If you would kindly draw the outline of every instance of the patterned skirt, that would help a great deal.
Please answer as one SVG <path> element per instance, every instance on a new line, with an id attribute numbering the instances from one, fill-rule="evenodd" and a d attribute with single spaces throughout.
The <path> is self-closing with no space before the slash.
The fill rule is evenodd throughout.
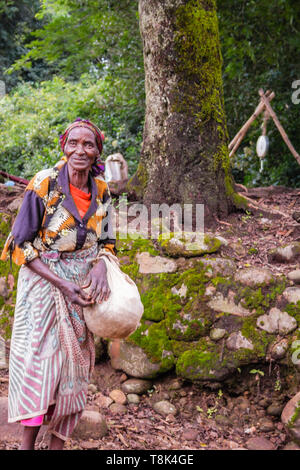
<path id="1" fill-rule="evenodd" d="M 82 307 L 71 303 L 59 289 L 23 265 L 20 269 L 17 290 L 17 297 L 10 351 L 9 366 L 8 422 L 14 422 L 45 414 L 50 406 L 54 411 L 50 418 L 49 429 L 52 433 L 64 440 L 70 437 L 81 416 L 86 403 L 89 380 L 94 367 L 95 353 L 93 334 L 87 329 L 84 319 Z M 99 249 L 95 246 L 88 249 L 65 253 L 51 251 L 41 253 L 40 258 L 54 272 L 60 277 L 79 285 L 84 283 Z"/>

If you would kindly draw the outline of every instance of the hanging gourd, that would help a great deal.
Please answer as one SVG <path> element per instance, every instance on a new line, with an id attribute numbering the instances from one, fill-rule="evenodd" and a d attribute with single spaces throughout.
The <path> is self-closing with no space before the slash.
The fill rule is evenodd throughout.
<path id="1" fill-rule="evenodd" d="M 269 139 L 267 135 L 266 136 L 267 128 L 267 122 L 270 116 L 267 110 L 264 113 L 264 118 L 262 126 L 262 135 L 258 138 L 256 146 L 256 151 L 257 155 L 260 159 L 260 173 L 264 172 L 263 171 L 264 165 L 264 160 L 268 152 L 269 148 Z"/>
<path id="2" fill-rule="evenodd" d="M 266 126 L 267 120 L 271 117 L 273 121 L 290 151 L 300 165 L 300 156 L 293 146 L 289 139 L 276 114 L 270 104 L 271 100 L 275 97 L 275 93 L 268 90 L 265 94 L 263 89 L 259 89 L 260 101 L 254 112 L 248 120 L 239 131 L 229 144 L 228 149 L 229 147 L 230 152 L 229 156 L 232 157 L 236 152 L 254 120 L 264 111 L 265 111 L 263 126 L 263 132 L 257 142 L 257 154 L 261 159 L 261 164 L 260 173 L 263 169 L 263 160 L 268 151 L 269 143 L 266 133 Z"/>

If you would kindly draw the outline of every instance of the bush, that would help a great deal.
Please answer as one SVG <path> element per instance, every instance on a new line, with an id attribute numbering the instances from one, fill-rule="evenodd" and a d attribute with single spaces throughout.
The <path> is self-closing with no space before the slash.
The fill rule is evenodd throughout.
<path id="1" fill-rule="evenodd" d="M 84 74 L 79 82 L 68 82 L 61 78 L 55 77 L 50 81 L 46 81 L 36 85 L 22 83 L 8 95 L 1 98 L 0 121 L 1 130 L 0 139 L 1 152 L 0 161 L 0 169 L 29 179 L 39 170 L 50 167 L 56 163 L 62 155 L 59 144 L 59 136 L 64 130 L 67 125 L 78 117 L 90 119 L 101 128 L 106 137 L 103 154 L 103 160 L 111 153 L 121 152 L 127 160 L 130 174 L 134 173 L 138 162 L 142 137 L 142 123 L 141 116 L 137 114 L 136 104 L 133 100 L 128 103 L 126 99 L 126 90 L 122 91 L 122 82 L 115 90 L 116 84 L 104 79 L 96 80 Z"/>

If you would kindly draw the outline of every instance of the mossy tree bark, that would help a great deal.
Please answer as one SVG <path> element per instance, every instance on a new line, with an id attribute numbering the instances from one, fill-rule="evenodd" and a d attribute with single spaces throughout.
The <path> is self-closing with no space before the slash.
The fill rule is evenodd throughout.
<path id="1" fill-rule="evenodd" d="M 129 183 L 129 188 L 148 205 L 152 203 L 200 203 L 204 204 L 206 221 L 213 217 L 224 217 L 232 210 L 237 196 L 234 191 L 228 152 L 228 138 L 223 98 L 222 77 L 222 59 L 220 50 L 218 26 L 215 0 L 139 0 L 140 29 L 143 40 L 146 96 L 146 111 L 143 144 L 140 162 L 136 173 Z"/>

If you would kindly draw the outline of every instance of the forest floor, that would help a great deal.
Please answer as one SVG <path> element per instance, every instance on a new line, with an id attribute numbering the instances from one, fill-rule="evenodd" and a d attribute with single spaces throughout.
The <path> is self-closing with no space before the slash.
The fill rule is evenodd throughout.
<path id="1" fill-rule="evenodd" d="M 66 441 L 65 450 L 105 450 L 109 451 L 130 450 L 179 450 L 183 452 L 205 450 L 300 450 L 289 438 L 280 419 L 281 412 L 285 404 L 295 394 L 286 388 L 288 377 L 278 381 L 278 369 L 270 370 L 269 365 L 260 365 L 258 370 L 264 374 L 257 383 L 255 374 L 251 373 L 257 364 L 244 369 L 239 377 L 235 377 L 235 385 L 230 387 L 221 385 L 217 390 L 183 381 L 178 381 L 175 375 L 169 374 L 154 380 L 152 387 L 146 394 L 140 395 L 140 404 L 126 404 L 126 413 L 116 413 L 105 407 L 100 408 L 96 403 L 99 393 L 108 397 L 112 390 L 120 389 L 124 376 L 122 372 L 114 370 L 108 360 L 97 364 L 91 381 L 98 390 L 89 392 L 86 409 L 100 412 L 105 419 L 108 427 L 108 433 L 101 439 L 70 439 Z M 20 444 L 22 430 L 19 424 L 5 424 L 4 420 L 0 424 L 0 450 L 17 450 Z M 176 415 L 161 416 L 153 408 L 153 404 L 161 399 L 170 401 L 177 410 Z M 49 442 L 47 427 L 43 426 L 37 441 L 36 448 L 40 450 L 47 450 Z M 8 369 L 0 371 L 0 397 L 6 397 L 8 392 Z"/>
<path id="2" fill-rule="evenodd" d="M 254 364 L 246 367 L 234 377 L 232 383 L 215 388 L 179 380 L 171 373 L 154 380 L 152 389 L 140 397 L 140 404 L 126 404 L 126 414 L 115 414 L 108 408 L 101 408 L 101 413 L 106 420 L 109 432 L 100 440 L 94 439 L 85 440 L 71 439 L 66 442 L 65 449 L 140 450 L 187 450 L 275 449 L 300 449 L 297 445 L 292 443 L 280 419 L 281 412 L 285 404 L 298 391 L 292 376 L 285 374 L 274 364 Z M 236 212 L 223 221 L 218 221 L 215 231 L 230 243 L 222 248 L 221 256 L 231 256 L 239 267 L 254 266 L 269 268 L 278 275 L 285 274 L 299 267 L 297 263 L 270 263 L 268 254 L 270 249 L 296 241 L 300 241 L 300 225 L 297 221 L 297 212 L 300 212 L 300 190 L 284 188 L 262 188 L 261 192 L 249 190 L 248 197 L 267 208 L 282 212 L 285 216 L 273 218 L 262 213 Z M 87 409 L 95 409 L 95 401 L 99 393 L 108 396 L 113 389 L 120 389 L 122 381 L 127 379 L 121 371 L 113 370 L 108 357 L 97 364 L 91 381 L 96 387 L 94 391 L 89 393 Z M 162 416 L 153 410 L 153 403 L 162 399 L 168 400 L 178 409 L 175 415 Z M 2 434 L 4 425 L 0 422 L 0 449 L 18 449 L 21 434 L 16 435 L 15 441 L 6 438 L 7 426 Z M 9 194 L 0 194 L 0 212 L 7 212 L 9 205 L 19 195 L 12 189 Z M 8 370 L 4 369 L 0 373 L 0 397 L 7 397 L 8 385 Z M 43 439 L 36 444 L 39 449 L 47 449 L 47 441 Z"/>

